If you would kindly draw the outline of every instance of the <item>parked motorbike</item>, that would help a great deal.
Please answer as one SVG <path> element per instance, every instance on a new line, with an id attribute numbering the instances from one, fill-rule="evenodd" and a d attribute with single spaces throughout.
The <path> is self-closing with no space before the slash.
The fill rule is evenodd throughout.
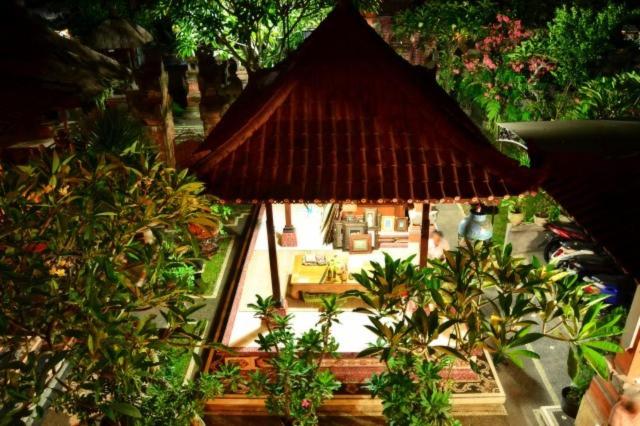
<path id="1" fill-rule="evenodd" d="M 590 285 L 585 290 L 595 293 L 607 295 L 606 302 L 613 306 L 618 306 L 629 307 L 631 303 L 636 286 L 634 280 L 627 275 L 619 274 L 593 274 L 583 278 L 585 282 Z"/>
<path id="2" fill-rule="evenodd" d="M 589 254 L 599 254 L 600 252 L 597 244 L 589 241 L 569 240 L 559 240 L 558 248 L 548 256 L 550 257 L 546 261 L 552 264 L 557 264 L 562 261 L 567 260 L 578 255 Z"/>
<path id="3" fill-rule="evenodd" d="M 586 276 L 596 274 L 620 274 L 619 267 L 607 256 L 596 254 L 581 254 L 559 262 L 557 264 L 558 267 L 577 274 L 580 278 L 584 278 Z"/>
<path id="4" fill-rule="evenodd" d="M 545 225 L 545 239 L 544 258 L 548 263 L 551 259 L 553 254 L 562 246 L 562 242 L 567 241 L 575 241 L 576 243 L 580 242 L 593 244 L 590 237 L 576 224 L 570 223 L 550 222 Z"/>

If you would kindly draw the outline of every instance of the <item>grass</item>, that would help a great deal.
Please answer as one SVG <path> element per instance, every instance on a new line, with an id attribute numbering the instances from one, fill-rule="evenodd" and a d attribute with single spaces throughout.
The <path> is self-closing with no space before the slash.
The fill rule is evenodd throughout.
<path id="1" fill-rule="evenodd" d="M 174 381 L 181 382 L 185 376 L 188 367 L 192 357 L 191 352 L 185 348 L 172 348 L 166 351 L 162 351 L 159 355 L 160 361 L 160 367 L 159 374 L 163 377 L 170 381 Z"/>
<path id="2" fill-rule="evenodd" d="M 506 232 L 508 221 L 508 208 L 504 207 L 499 207 L 498 213 L 495 215 L 493 225 L 493 243 L 500 246 L 500 247 L 504 246 L 506 236 Z"/>
<path id="3" fill-rule="evenodd" d="M 200 285 L 198 290 L 198 294 L 203 295 L 210 295 L 213 291 L 219 275 L 221 272 L 222 266 L 231 240 L 228 238 L 224 238 L 219 241 L 219 247 L 215 254 L 210 259 L 205 262 L 203 272 L 202 272 Z"/>

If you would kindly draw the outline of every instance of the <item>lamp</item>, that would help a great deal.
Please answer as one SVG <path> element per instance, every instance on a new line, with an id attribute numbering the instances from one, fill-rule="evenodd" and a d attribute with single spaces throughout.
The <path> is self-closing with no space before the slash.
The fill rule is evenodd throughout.
<path id="1" fill-rule="evenodd" d="M 495 209 L 481 204 L 473 204 L 468 216 L 463 219 L 458 226 L 458 234 L 460 238 L 476 241 L 486 241 L 491 239 L 493 234 L 493 229 L 492 224 L 488 217 Z"/>

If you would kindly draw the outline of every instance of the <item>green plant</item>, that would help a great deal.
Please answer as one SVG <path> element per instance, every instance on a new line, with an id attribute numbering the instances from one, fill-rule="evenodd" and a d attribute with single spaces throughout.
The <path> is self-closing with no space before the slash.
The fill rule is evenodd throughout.
<path id="1" fill-rule="evenodd" d="M 205 401 L 222 395 L 228 390 L 235 392 L 244 382 L 238 366 L 231 364 L 220 366 L 216 372 L 203 374 L 194 380 L 183 383 L 184 377 L 175 377 L 170 379 L 154 376 L 153 382 L 146 390 L 140 407 L 141 417 L 140 424 L 147 426 L 185 426 L 191 424 L 192 420 L 199 417 L 203 411 Z"/>
<path id="2" fill-rule="evenodd" d="M 622 312 L 615 311 L 606 314 L 605 297 L 585 292 L 585 285 L 572 276 L 549 265 L 543 266 L 534 258 L 530 264 L 511 255 L 511 246 L 492 247 L 482 243 L 468 244 L 446 253 L 443 261 L 432 261 L 432 267 L 420 270 L 413 264 L 412 259 L 395 260 L 386 254 L 384 264 L 372 263 L 372 270 L 353 275 L 366 291 L 351 291 L 347 295 L 358 295 L 367 306 L 357 310 L 368 315 L 370 323 L 367 327 L 377 338 L 369 347 L 361 352 L 361 356 L 377 355 L 386 365 L 385 375 L 373 378 L 372 387 L 383 400 L 386 415 L 398 424 L 432 424 L 423 419 L 441 415 L 443 424 L 447 424 L 447 406 L 432 401 L 443 402 L 447 388 L 422 388 L 416 378 L 421 373 L 415 369 L 438 369 L 438 363 L 450 356 L 467 361 L 472 369 L 478 369 L 477 357 L 487 350 L 496 362 L 508 361 L 522 367 L 526 358 L 540 358 L 527 345 L 544 337 L 568 343 L 570 353 L 568 371 L 571 378 L 577 379 L 579 364 L 595 374 L 608 377 L 606 355 L 621 350 L 613 339 L 621 333 Z M 419 401 L 414 399 L 416 392 L 427 392 Z"/>
<path id="3" fill-rule="evenodd" d="M 572 378 L 572 382 L 569 390 L 566 396 L 567 400 L 571 401 L 577 405 L 583 396 L 586 392 L 595 374 L 594 370 L 583 364 L 578 369 L 578 374 Z"/>
<path id="4" fill-rule="evenodd" d="M 251 375 L 249 384 L 252 395 L 266 395 L 266 407 L 271 414 L 279 416 L 284 425 L 309 426 L 318 424 L 317 410 L 325 400 L 330 399 L 340 384 L 329 370 L 322 368 L 322 361 L 327 357 L 333 357 L 337 355 L 338 344 L 331 335 L 331 327 L 338 322 L 339 308 L 336 295 L 323 299 L 320 317 L 317 327 L 306 332 L 299 337 L 294 335 L 291 325 L 291 316 L 281 314 L 271 296 L 264 298 L 257 296 L 256 303 L 250 305 L 267 329 L 267 334 L 260 334 L 256 340 L 261 350 L 273 354 L 269 361 L 271 368 L 267 371 L 257 371 Z"/>
<path id="5" fill-rule="evenodd" d="M 557 9 L 554 18 L 548 25 L 548 36 L 544 39 L 542 49 L 558 66 L 553 72 L 561 86 L 571 86 L 576 87 L 578 82 L 585 81 L 591 77 L 591 67 L 603 58 L 612 48 L 613 32 L 620 27 L 624 10 L 623 6 L 610 4 L 600 10 L 583 7 L 561 7 Z"/>
<path id="6" fill-rule="evenodd" d="M 117 134 L 124 126 L 107 124 L 115 117 L 107 113 L 99 117 L 94 130 L 77 136 L 75 153 L 63 154 L 50 148 L 27 164 L 0 167 L 0 275 L 2 279 L 0 303 L 0 424 L 22 424 L 22 417 L 41 413 L 38 403 L 45 389 L 53 383 L 60 384 L 51 401 L 54 408 L 76 415 L 81 421 L 89 423 L 104 419 L 126 422 L 141 417 L 140 404 L 162 352 L 179 346 L 191 352 L 200 342 L 189 317 L 200 308 L 190 296 L 191 270 L 198 258 L 199 249 L 188 229 L 190 223 L 218 227 L 218 218 L 210 212 L 210 197 L 202 194 L 204 186 L 185 172 L 177 172 L 158 161 L 151 145 L 134 131 Z"/>
<path id="7" fill-rule="evenodd" d="M 177 285 L 182 288 L 187 288 L 189 292 L 193 292 L 195 288 L 195 270 L 193 266 L 181 262 L 179 263 L 167 265 L 166 269 L 162 270 L 163 277 L 167 282 L 173 285 Z"/>
<path id="8" fill-rule="evenodd" d="M 604 76 L 584 83 L 578 90 L 579 103 L 566 115 L 570 118 L 585 119 L 637 119 L 640 115 L 640 74 L 633 71 L 611 76 Z"/>
<path id="9" fill-rule="evenodd" d="M 518 214 L 523 212 L 523 197 L 511 197 L 501 201 L 501 207 L 507 208 L 509 213 L 513 213 Z"/>
<path id="10" fill-rule="evenodd" d="M 628 59 L 637 55 L 638 45 L 631 40 L 622 40 L 619 32 L 624 23 L 635 20 L 639 9 L 615 1 L 570 5 L 560 1 L 530 2 L 512 1 L 508 2 L 449 0 L 433 0 L 408 8 L 395 18 L 395 44 L 404 48 L 410 46 L 424 55 L 424 65 L 437 68 L 437 80 L 458 102 L 472 118 L 492 135 L 497 135 L 497 122 L 586 118 L 632 118 L 638 116 L 637 85 L 632 76 L 633 65 Z M 499 143 L 497 147 L 507 155 L 528 166 L 528 155 L 514 144 Z"/>
<path id="11" fill-rule="evenodd" d="M 424 425 L 443 426 L 453 426 L 461 424 L 451 417 L 451 394 L 448 388 L 448 383 L 442 377 L 440 373 L 451 364 L 452 360 L 447 358 L 434 362 L 430 362 L 409 352 L 407 353 L 398 353 L 387 361 L 387 370 L 382 373 L 373 375 L 369 381 L 368 387 L 373 397 L 379 397 L 383 402 L 383 413 L 390 425 L 420 426 Z"/>
<path id="12" fill-rule="evenodd" d="M 391 425 L 456 425 L 460 424 L 451 416 L 450 394 L 447 381 L 440 376 L 441 370 L 451 364 L 450 353 L 462 358 L 454 347 L 435 343 L 441 332 L 448 330 L 453 325 L 446 321 L 441 322 L 437 312 L 428 313 L 420 307 L 427 305 L 430 299 L 429 295 L 433 283 L 426 280 L 425 274 L 412 264 L 412 258 L 395 261 L 385 253 L 385 265 L 372 262 L 373 271 L 354 274 L 355 279 L 366 288 L 366 292 L 349 291 L 348 295 L 359 295 L 368 307 L 357 310 L 368 315 L 371 323 L 367 328 L 377 336 L 377 341 L 360 353 L 360 356 L 378 355 L 386 367 L 385 372 L 371 376 L 368 387 L 372 394 L 383 400 L 383 413 Z M 411 313 L 410 302 L 417 304 L 419 308 Z"/>
<path id="13" fill-rule="evenodd" d="M 541 190 L 534 195 L 526 197 L 524 204 L 525 208 L 525 220 L 531 220 L 535 216 L 546 218 L 551 221 L 556 221 L 562 212 L 562 210 L 558 203 L 547 193 Z"/>

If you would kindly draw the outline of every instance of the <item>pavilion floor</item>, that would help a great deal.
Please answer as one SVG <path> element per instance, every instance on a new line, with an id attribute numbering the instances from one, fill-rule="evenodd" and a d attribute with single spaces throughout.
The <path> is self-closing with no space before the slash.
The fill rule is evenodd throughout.
<path id="1" fill-rule="evenodd" d="M 368 393 L 362 386 L 373 373 L 380 372 L 383 367 L 375 358 L 357 358 L 357 354 L 375 340 L 374 335 L 364 327 L 369 321 L 366 315 L 352 311 L 359 303 L 352 299 L 344 305 L 339 324 L 334 326 L 333 334 L 340 346 L 338 360 L 325 363 L 343 384 L 341 391 L 327 407 L 327 413 L 333 414 L 374 416 L 380 413 L 379 401 L 371 399 Z M 264 354 L 259 351 L 255 340 L 258 334 L 266 331 L 248 305 L 255 302 L 256 293 L 264 297 L 272 294 L 270 275 L 265 218 L 261 216 L 255 229 L 253 247 L 245 263 L 243 275 L 222 342 L 235 349 L 236 353 L 225 356 L 225 361 L 239 364 L 242 370 L 249 371 L 258 368 L 268 368 Z M 467 365 L 462 363 L 453 369 L 451 378 L 454 382 L 454 403 L 462 411 L 472 409 L 479 414 L 504 415 L 504 394 L 490 359 L 483 359 L 483 373 L 475 374 Z M 293 222 L 297 230 L 298 246 L 294 248 L 277 247 L 278 264 L 282 294 L 287 295 L 287 287 L 295 256 L 303 253 L 346 254 L 322 243 L 319 231 L 322 219 L 320 207 L 312 206 L 308 209 L 302 205 L 292 205 Z M 240 394 L 207 402 L 207 412 L 225 413 L 232 416 L 254 414 L 259 416 L 265 414 L 263 402 Z M 287 298 L 287 313 L 293 316 L 292 324 L 294 331 L 298 335 L 315 326 L 319 317 L 318 304 Z M 356 272 L 372 261 L 382 262 L 384 254 L 380 249 L 367 254 L 349 254 L 349 272 Z M 383 250 L 395 258 L 405 258 L 418 253 L 418 243 L 410 243 L 406 248 L 390 248 Z M 282 229 L 284 222 L 284 206 L 274 205 L 274 219 L 276 231 Z M 450 212 L 455 212 L 448 225 L 443 217 L 443 226 L 452 228 L 462 214 L 457 206 L 450 206 Z"/>
<path id="2" fill-rule="evenodd" d="M 240 285 L 240 293 L 225 335 L 225 344 L 237 348 L 256 348 L 255 340 L 258 334 L 265 331 L 248 305 L 255 302 L 257 294 L 263 297 L 272 295 L 265 219 L 263 215 L 259 221 L 254 249 L 245 265 L 246 274 Z M 320 206 L 295 204 L 291 206 L 293 222 L 296 226 L 298 246 L 292 248 L 277 246 L 277 252 L 281 291 L 284 296 L 288 293 L 287 288 L 296 255 L 309 253 L 324 254 L 329 258 L 334 255 L 346 256 L 347 252 L 335 250 L 329 245 L 323 244 L 320 232 L 322 217 Z M 344 312 L 340 317 L 340 323 L 334 327 L 333 333 L 340 346 L 340 352 L 358 352 L 366 348 L 369 343 L 375 340 L 374 335 L 363 326 L 369 322 L 365 315 L 351 311 L 358 306 L 356 301 L 349 301 L 343 308 Z M 299 334 L 314 327 L 319 317 L 318 305 L 287 297 L 287 313 L 292 314 L 294 331 Z M 375 250 L 367 254 L 348 254 L 348 266 L 350 272 L 358 272 L 371 261 L 383 262 L 384 255 L 382 250 Z M 418 253 L 418 243 L 410 242 L 407 248 L 390 248 L 383 250 L 395 258 L 405 258 Z M 274 205 L 274 219 L 276 231 L 284 227 L 284 205 Z"/>

